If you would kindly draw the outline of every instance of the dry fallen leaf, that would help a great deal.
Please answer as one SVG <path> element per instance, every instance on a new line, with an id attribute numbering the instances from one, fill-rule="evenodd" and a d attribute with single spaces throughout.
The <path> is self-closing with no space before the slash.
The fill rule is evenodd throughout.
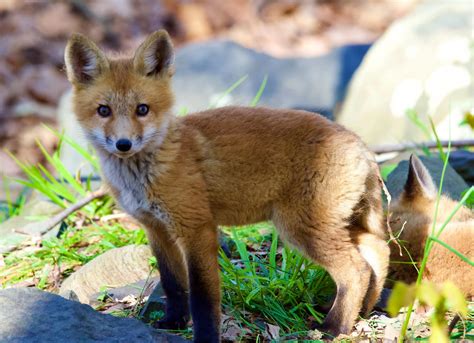
<path id="1" fill-rule="evenodd" d="M 400 330 L 393 327 L 392 325 L 388 324 L 385 328 L 383 333 L 383 337 L 384 341 L 390 342 L 394 341 L 393 342 L 398 338 Z"/>
<path id="2" fill-rule="evenodd" d="M 275 325 L 273 325 L 266 323 L 265 326 L 266 327 L 265 332 L 269 339 L 274 339 L 276 340 L 280 338 L 279 331 L 280 333 L 280 327 Z"/>
<path id="3" fill-rule="evenodd" d="M 222 326 L 222 339 L 225 341 L 229 341 L 233 342 L 237 341 L 250 332 L 249 330 L 241 327 L 238 323 L 233 317 L 223 314 L 221 318 Z"/>
<path id="4" fill-rule="evenodd" d="M 316 329 L 308 331 L 307 335 L 309 339 L 314 340 L 319 340 L 323 338 L 323 333 L 320 331 Z"/>

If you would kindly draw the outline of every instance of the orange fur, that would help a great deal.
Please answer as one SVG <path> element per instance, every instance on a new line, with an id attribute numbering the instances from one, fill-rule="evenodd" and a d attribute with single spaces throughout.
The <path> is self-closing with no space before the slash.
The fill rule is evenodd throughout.
<path id="1" fill-rule="evenodd" d="M 186 309 L 177 311 L 177 306 L 187 307 L 177 298 L 189 292 L 195 341 L 219 341 L 220 293 L 217 254 L 217 225 L 242 225 L 271 219 L 285 241 L 295 246 L 315 262 L 326 268 L 337 284 L 337 298 L 323 325 L 333 334 L 349 333 L 360 311 L 369 312 L 380 294 L 387 271 L 389 250 L 385 242 L 379 171 L 371 153 L 355 134 L 321 116 L 302 111 L 261 108 L 228 107 L 205 111 L 180 118 L 171 115 L 173 98 L 170 86 L 172 51 L 167 33 L 160 31 L 153 34 L 140 46 L 132 59 L 108 60 L 92 42 L 80 35 L 73 35 L 66 50 L 68 76 L 74 87 L 74 109 L 79 121 L 99 155 L 106 182 L 122 207 L 145 225 L 151 245 L 158 258 L 164 286 L 170 305 L 160 327 L 178 327 L 187 321 Z M 114 141 L 125 137 L 133 143 L 131 150 L 123 153 L 114 147 Z M 97 115 L 96 110 L 100 104 L 111 107 L 113 114 L 105 119 Z M 147 116 L 137 117 L 136 106 L 141 103 L 148 104 L 150 109 Z"/>
<path id="2" fill-rule="evenodd" d="M 422 171 L 425 167 L 416 157 L 412 157 L 410 163 L 410 169 L 417 172 L 413 172 L 413 178 L 408 180 L 404 191 L 394 203 L 392 207 L 391 225 L 395 232 L 399 232 L 404 224 L 403 230 L 400 236 L 401 244 L 406 248 L 418 267 L 422 258 L 426 241 L 432 230 L 437 193 L 436 189 L 427 170 Z M 424 279 L 439 283 L 449 280 L 456 284 L 467 296 L 474 297 L 474 271 L 471 266 L 445 248 L 435 242 L 427 262 Z M 451 246 L 472 260 L 474 259 L 474 212 L 462 206 L 440 235 L 439 239 Z M 403 251 L 404 256 L 400 257 L 398 247 L 391 243 L 391 255 L 390 278 L 407 282 L 414 282 L 417 277 L 417 270 L 410 262 L 410 258 L 407 252 Z M 444 222 L 458 203 L 443 195 L 440 199 L 437 220 L 437 229 Z"/>

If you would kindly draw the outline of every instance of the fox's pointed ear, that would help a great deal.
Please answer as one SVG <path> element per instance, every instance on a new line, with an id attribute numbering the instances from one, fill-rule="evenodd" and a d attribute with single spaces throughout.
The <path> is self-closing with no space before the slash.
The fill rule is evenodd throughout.
<path id="1" fill-rule="evenodd" d="M 109 63 L 104 53 L 89 39 L 84 35 L 76 33 L 71 36 L 67 44 L 65 51 L 65 61 L 67 76 L 70 82 L 75 85 L 86 85 L 90 83 L 109 67 Z"/>
<path id="2" fill-rule="evenodd" d="M 171 68 L 174 60 L 174 51 L 172 43 L 168 33 L 164 30 L 160 30 L 149 35 L 145 41 L 138 47 L 133 60 L 134 67 L 137 72 L 146 76 L 152 76 L 160 74 L 163 75 L 172 72 Z"/>
<path id="3" fill-rule="evenodd" d="M 423 197 L 429 199 L 435 199 L 437 195 L 437 188 L 435 185 L 429 172 L 418 157 L 412 154 L 410 157 L 408 175 L 406 183 L 404 187 L 404 197 L 408 199 L 413 199 L 419 197 Z"/>

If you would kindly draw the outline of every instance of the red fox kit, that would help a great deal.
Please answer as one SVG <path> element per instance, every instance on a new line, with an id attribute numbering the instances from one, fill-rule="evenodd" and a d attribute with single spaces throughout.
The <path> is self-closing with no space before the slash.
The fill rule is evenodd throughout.
<path id="1" fill-rule="evenodd" d="M 404 190 L 392 207 L 391 225 L 396 233 L 404 226 L 400 239 L 410 254 L 412 259 L 417 262 L 421 261 L 426 240 L 431 233 L 437 195 L 437 189 L 428 171 L 420 160 L 413 154 L 410 158 L 408 176 Z M 439 283 L 449 280 L 456 284 L 467 296 L 474 297 L 474 269 L 450 251 L 435 242 L 425 269 L 424 279 Z M 444 230 L 439 239 L 453 247 L 472 260 L 474 259 L 474 212 L 463 206 L 452 219 Z M 393 242 L 390 246 L 392 251 L 391 255 L 390 278 L 407 282 L 414 282 L 417 277 L 417 271 L 414 266 L 409 263 L 410 259 L 406 251 L 402 251 L 404 257 L 400 257 L 398 248 Z M 437 221 L 439 227 L 445 220 L 458 203 L 443 195 L 440 199 Z"/>
<path id="2" fill-rule="evenodd" d="M 188 323 L 190 311 L 193 319 L 195 341 L 216 342 L 220 341 L 220 286 L 218 268 L 218 225 L 242 225 L 271 219 L 283 238 L 328 271 L 337 284 L 337 297 L 323 325 L 331 334 L 349 333 L 359 313 L 368 313 L 378 299 L 388 268 L 389 249 L 385 241 L 379 172 L 370 152 L 356 135 L 318 115 L 302 111 L 261 108 L 229 107 L 210 110 L 178 118 L 172 115 L 173 94 L 171 88 L 173 49 L 169 36 L 164 30 L 150 35 L 131 58 L 108 59 L 95 44 L 82 35 L 73 35 L 67 45 L 65 56 L 68 77 L 73 86 L 74 110 L 81 125 L 98 154 L 106 181 L 119 204 L 146 227 L 151 246 L 158 261 L 167 302 L 166 316 L 157 325 L 162 328 L 182 328 Z"/>

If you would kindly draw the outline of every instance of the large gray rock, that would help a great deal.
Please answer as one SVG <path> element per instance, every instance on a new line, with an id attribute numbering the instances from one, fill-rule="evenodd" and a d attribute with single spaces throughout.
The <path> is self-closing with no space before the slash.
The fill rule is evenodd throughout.
<path id="1" fill-rule="evenodd" d="M 459 174 L 468 184 L 470 186 L 474 186 L 474 152 L 469 151 L 465 150 L 458 150 L 450 153 L 449 163 Z"/>
<path id="2" fill-rule="evenodd" d="M 346 46 L 335 50 L 326 55 L 313 58 L 278 58 L 246 48 L 233 42 L 217 40 L 186 45 L 177 52 L 175 64 L 176 73 L 173 79 L 173 86 L 176 96 L 176 108 L 178 113 L 183 107 L 192 112 L 207 109 L 211 103 L 218 107 L 226 104 L 249 105 L 256 94 L 265 76 L 269 77 L 259 104 L 280 108 L 294 108 L 307 109 L 327 114 L 331 113 L 337 102 L 341 100 L 347 83 L 368 49 L 367 45 Z M 222 98 L 222 93 L 238 80 L 247 75 L 246 80 L 228 95 Z"/>
<path id="3" fill-rule="evenodd" d="M 95 311 L 89 306 L 65 299 L 57 295 L 49 293 L 33 288 L 16 288 L 12 289 L 0 290 L 0 341 L 6 343 L 34 343 L 79 342 L 83 343 L 94 342 L 174 342 L 186 342 L 180 337 L 158 332 L 138 320 L 130 318 L 119 318 L 99 313 Z"/>
<path id="4" fill-rule="evenodd" d="M 429 126 L 426 115 L 431 115 L 442 139 L 449 139 L 449 117 L 451 117 L 451 138 L 472 138 L 472 132 L 468 125 L 460 128 L 458 124 L 465 113 L 473 108 L 474 102 L 472 90 L 474 73 L 472 48 L 473 34 L 473 10 L 471 1 L 453 1 L 425 0 L 411 14 L 394 23 L 369 51 L 354 76 L 341 112 L 337 117 L 337 121 L 356 132 L 369 144 L 398 143 L 402 141 L 418 141 L 427 139 L 422 131 L 405 116 L 407 109 L 414 109 Z"/>
<path id="5" fill-rule="evenodd" d="M 467 184 L 452 167 L 448 163 L 446 170 L 442 192 L 451 198 L 457 200 L 461 200 L 461 193 L 468 188 Z M 400 162 L 396 168 L 388 175 L 386 185 L 393 199 L 398 198 L 402 191 L 407 179 L 409 162 L 405 160 Z M 432 157 L 420 156 L 421 160 L 432 176 L 435 185 L 439 186 L 444 163 L 439 157 Z"/>
<path id="6" fill-rule="evenodd" d="M 128 246 L 112 249 L 97 257 L 69 276 L 62 284 L 59 293 L 62 296 L 69 299 L 77 299 L 83 303 L 89 303 L 92 295 L 98 293 L 102 287 L 113 288 L 119 287 L 134 283 L 147 278 L 150 274 L 150 267 L 148 261 L 152 256 L 149 245 L 130 245 Z M 158 273 L 155 270 L 151 275 L 155 277 Z"/>

